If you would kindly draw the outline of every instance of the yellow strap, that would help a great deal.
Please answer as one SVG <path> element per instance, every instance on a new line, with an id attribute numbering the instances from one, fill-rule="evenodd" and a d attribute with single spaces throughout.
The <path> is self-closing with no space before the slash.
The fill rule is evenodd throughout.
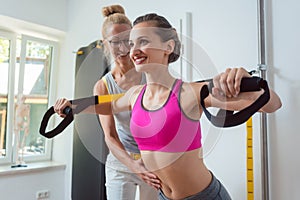
<path id="1" fill-rule="evenodd" d="M 125 93 L 121 93 L 117 94 L 111 94 L 98 96 L 98 102 L 100 103 L 104 103 L 113 101 L 123 96 L 124 94 Z M 107 81 L 104 75 L 101 79 L 104 83 L 109 94 L 109 91 Z"/>
<path id="2" fill-rule="evenodd" d="M 252 147 L 253 142 L 252 137 L 253 133 L 252 118 L 252 117 L 246 122 L 247 128 L 247 200 L 254 200 L 254 182 L 253 163 L 253 145 Z"/>
<path id="3" fill-rule="evenodd" d="M 103 95 L 99 95 L 98 98 L 98 102 L 101 103 L 111 102 L 123 96 L 125 94 L 123 93 L 119 93 L 121 94 L 117 94 Z"/>

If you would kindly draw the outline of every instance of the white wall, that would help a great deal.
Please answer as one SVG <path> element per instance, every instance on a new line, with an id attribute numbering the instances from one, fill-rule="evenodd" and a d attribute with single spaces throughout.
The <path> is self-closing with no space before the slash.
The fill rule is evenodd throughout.
<path id="1" fill-rule="evenodd" d="M 3 15 L 15 18 L 34 23 L 46 26 L 64 31 L 67 29 L 67 17 L 66 13 L 67 5 L 67 0 L 51 0 L 53 1 L 45 0 L 41 1 L 35 0 L 28 0 L 24 1 L 18 0 L 12 0 L 8 1 L 4 0 L 0 0 L 0 14 Z"/>
<path id="2" fill-rule="evenodd" d="M 269 5 L 272 23 L 269 24 L 273 31 L 269 38 L 271 44 L 269 48 L 269 57 L 271 77 L 274 81 L 274 86 L 281 97 L 283 102 L 283 108 L 277 114 L 272 116 L 271 120 L 273 125 L 270 129 L 270 172 L 272 199 L 278 200 L 283 199 L 299 199 L 300 159 L 298 153 L 300 150 L 299 143 L 300 139 L 299 130 L 300 93 L 300 69 L 299 65 L 300 61 L 299 53 L 300 41 L 299 37 L 300 33 L 299 20 L 300 16 L 299 12 L 300 6 L 300 2 L 295 0 L 290 0 L 286 1 L 274 1 Z"/>
<path id="3" fill-rule="evenodd" d="M 52 169 L 37 169 L 34 171 L 24 173 L 20 172 L 13 172 L 10 174 L 5 175 L 1 175 L 0 180 L 0 185 L 1 199 L 10 200 L 22 199 L 25 200 L 35 200 L 36 198 L 37 192 L 48 190 L 49 191 L 50 199 L 57 200 L 64 200 L 65 185 L 65 181 L 64 177 L 66 172 L 61 167 L 57 167 Z"/>
<path id="4" fill-rule="evenodd" d="M 117 1 L 105 0 L 99 1 L 93 0 L 85 1 L 75 0 L 63 1 L 62 8 L 59 6 L 61 1 L 37 1 L 31 0 L 34 6 L 27 5 L 28 1 L 13 1 L 1 3 L 0 14 L 3 14 L 56 28 L 67 32 L 66 39 L 62 46 L 61 63 L 58 75 L 58 97 L 72 98 L 73 94 L 72 90 L 74 77 L 75 55 L 71 52 L 88 44 L 101 36 L 100 31 L 103 20 L 101 13 L 101 6 L 118 3 L 124 6 L 129 17 L 133 19 L 142 14 L 150 12 L 156 12 L 167 17 L 174 25 L 179 26 L 178 18 L 185 18 L 185 12 L 191 12 L 193 19 L 193 36 L 194 44 L 204 49 L 214 64 L 216 71 L 221 71 L 228 67 L 243 66 L 249 69 L 255 68 L 258 62 L 257 51 L 257 15 L 256 1 L 247 1 L 229 0 L 223 1 L 191 0 L 187 3 L 177 0 L 153 1 L 121 0 Z M 271 87 L 275 89 L 282 98 L 283 106 L 277 113 L 268 115 L 269 124 L 270 180 L 271 200 L 287 199 L 296 200 L 297 184 L 300 177 L 298 172 L 300 161 L 296 153 L 300 150 L 297 144 L 299 140 L 297 122 L 299 122 L 297 114 L 300 106 L 300 85 L 298 76 L 300 69 L 298 65 L 300 60 L 298 53 L 300 29 L 298 25 L 300 3 L 295 0 L 282 1 L 268 0 L 268 59 L 269 63 L 268 76 Z M 213 127 L 203 118 L 203 124 L 204 144 L 206 148 L 206 164 L 226 186 L 234 199 L 246 199 L 246 129 L 244 125 L 230 129 L 219 130 Z M 57 137 L 54 144 L 54 160 L 67 162 L 65 199 L 70 199 L 71 183 L 72 129 L 67 129 L 65 133 Z M 259 115 L 254 115 L 255 179 L 255 199 L 260 200 L 260 176 Z M 197 52 L 194 52 L 193 59 L 194 67 L 201 66 L 201 60 L 196 59 Z M 22 10 L 15 5 L 23 5 Z M 54 2 L 54 8 L 49 2 Z M 196 73 L 195 78 L 201 76 Z"/>

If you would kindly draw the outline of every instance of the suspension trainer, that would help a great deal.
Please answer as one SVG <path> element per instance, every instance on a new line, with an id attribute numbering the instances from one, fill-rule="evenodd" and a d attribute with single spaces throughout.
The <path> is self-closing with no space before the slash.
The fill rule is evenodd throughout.
<path id="1" fill-rule="evenodd" d="M 236 113 L 232 111 L 224 110 L 221 109 L 215 117 L 205 108 L 204 99 L 208 96 L 213 86 L 213 84 L 211 80 L 208 85 L 203 86 L 200 92 L 200 96 L 201 100 L 200 103 L 204 112 L 206 116 L 212 124 L 218 127 L 230 127 L 234 126 L 239 125 L 245 122 L 256 112 L 263 106 L 267 103 L 270 97 L 268 85 L 266 81 L 258 77 L 254 77 L 250 78 L 243 78 L 241 85 L 241 92 L 258 91 L 264 88 L 264 92 L 256 101 L 246 108 Z M 52 138 L 60 133 L 72 122 L 74 118 L 73 114 L 78 114 L 88 107 L 102 103 L 109 102 L 119 98 L 124 94 L 119 94 L 115 95 L 94 96 L 72 100 L 70 101 L 73 106 L 77 106 L 74 108 L 67 107 L 63 110 L 66 116 L 57 127 L 50 131 L 46 132 L 46 128 L 48 124 L 50 118 L 55 112 L 53 106 L 48 109 L 43 118 L 41 123 L 40 130 L 40 134 L 48 138 Z"/>

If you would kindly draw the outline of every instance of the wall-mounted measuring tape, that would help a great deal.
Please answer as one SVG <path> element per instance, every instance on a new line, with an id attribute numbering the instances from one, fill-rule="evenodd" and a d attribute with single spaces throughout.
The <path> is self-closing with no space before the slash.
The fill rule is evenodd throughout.
<path id="1" fill-rule="evenodd" d="M 253 157 L 253 130 L 252 121 L 252 117 L 248 119 L 246 123 L 247 133 L 247 143 L 246 141 L 247 147 L 247 159 L 246 157 L 247 165 L 247 200 L 254 200 L 254 180 Z"/>

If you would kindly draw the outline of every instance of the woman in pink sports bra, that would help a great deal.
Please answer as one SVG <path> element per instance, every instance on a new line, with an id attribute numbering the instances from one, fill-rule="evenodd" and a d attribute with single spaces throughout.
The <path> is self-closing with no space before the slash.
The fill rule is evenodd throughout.
<path id="1" fill-rule="evenodd" d="M 221 183 L 205 165 L 202 156 L 201 129 L 199 120 L 202 114 L 200 103 L 200 90 L 205 83 L 186 83 L 176 79 L 168 72 L 168 64 L 174 62 L 180 57 L 180 43 L 176 31 L 165 18 L 156 14 L 147 14 L 136 19 L 130 35 L 130 56 L 134 63 L 137 71 L 145 73 L 147 83 L 143 86 L 135 86 L 128 90 L 123 97 L 109 104 L 102 104 L 89 108 L 89 112 L 95 112 L 101 114 L 108 114 L 132 109 L 131 124 L 131 131 L 139 147 L 142 159 L 147 169 L 157 175 L 161 182 L 158 199 L 162 200 L 175 199 L 202 200 L 227 200 L 232 198 Z M 244 68 L 232 68 L 214 77 L 214 87 L 211 95 L 205 99 L 205 105 L 231 110 L 240 110 L 252 103 L 262 92 L 255 92 L 239 93 L 240 82 L 242 78 L 250 76 Z M 281 107 L 280 98 L 270 89 L 271 98 L 268 103 L 262 108 L 260 112 L 273 112 Z M 71 104 L 63 98 L 54 107 L 60 115 L 63 109 Z"/>

